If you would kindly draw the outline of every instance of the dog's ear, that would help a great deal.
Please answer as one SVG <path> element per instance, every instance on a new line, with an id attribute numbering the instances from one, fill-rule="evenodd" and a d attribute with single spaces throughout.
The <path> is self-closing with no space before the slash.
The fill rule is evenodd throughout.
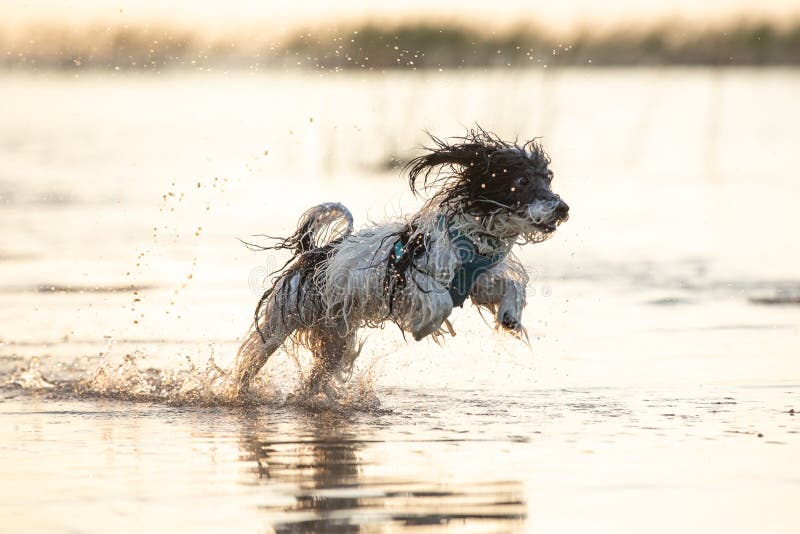
<path id="1" fill-rule="evenodd" d="M 467 174 L 475 174 L 483 172 L 488 167 L 490 155 L 495 149 L 481 143 L 471 142 L 467 139 L 458 139 L 460 143 L 449 143 L 441 139 L 431 136 L 435 146 L 427 148 L 428 153 L 413 159 L 404 167 L 408 174 L 410 187 L 414 195 L 418 193 L 418 181 L 422 179 L 422 188 L 440 187 L 444 186 L 452 179 L 452 175 L 463 176 Z M 452 172 L 442 177 L 441 171 L 446 168 Z"/>

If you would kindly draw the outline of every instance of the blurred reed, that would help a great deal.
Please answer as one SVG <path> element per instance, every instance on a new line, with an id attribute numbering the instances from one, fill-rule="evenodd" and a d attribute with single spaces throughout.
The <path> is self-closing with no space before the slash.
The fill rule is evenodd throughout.
<path id="1" fill-rule="evenodd" d="M 558 35 L 542 27 L 527 25 L 502 33 L 489 33 L 464 25 L 435 25 L 427 23 L 406 23 L 395 26 L 368 25 L 338 29 L 320 29 L 297 32 L 277 40 L 272 36 L 244 31 L 221 37 L 210 37 L 198 30 L 160 25 L 93 26 L 82 28 L 43 25 L 13 30 L 0 28 L 0 66 L 51 69 L 72 69 L 81 68 L 155 70 L 179 68 L 200 69 L 220 68 L 231 69 L 304 68 L 331 70 L 356 69 L 372 70 L 405 69 L 508 68 L 528 65 L 551 66 L 657 66 L 661 65 L 710 66 L 751 66 L 800 65 L 800 24 L 799 20 L 780 24 L 764 21 L 742 21 L 714 27 L 704 27 L 673 20 L 638 28 L 627 27 L 599 33 L 585 30 L 566 35 Z"/>

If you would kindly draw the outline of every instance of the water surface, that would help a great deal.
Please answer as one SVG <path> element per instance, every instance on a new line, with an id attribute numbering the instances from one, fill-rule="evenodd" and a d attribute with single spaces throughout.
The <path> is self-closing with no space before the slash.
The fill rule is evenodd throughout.
<path id="1" fill-rule="evenodd" d="M 0 225 L 0 408 L 0 531 L 85 532 L 164 530 L 287 532 L 426 531 L 481 532 L 795 532 L 800 482 L 799 443 L 800 251 L 796 246 L 798 183 L 794 175 L 800 75 L 784 70 L 564 70 L 325 76 L 306 74 L 47 75 L 4 72 L 0 92 Z M 417 208 L 395 166 L 423 142 L 422 128 L 447 136 L 476 121 L 507 136 L 543 135 L 557 175 L 554 187 L 571 204 L 571 218 L 551 241 L 519 252 L 532 275 L 525 318 L 532 346 L 496 334 L 468 307 L 452 316 L 458 335 L 442 345 L 406 342 L 393 327 L 366 333 L 366 346 L 340 405 L 307 407 L 291 402 L 309 362 L 278 353 L 267 365 L 256 401 L 245 406 L 221 402 L 219 391 L 268 273 L 282 264 L 282 257 L 250 252 L 234 238 L 289 233 L 298 215 L 315 202 L 338 200 L 350 207 L 360 224 Z"/>

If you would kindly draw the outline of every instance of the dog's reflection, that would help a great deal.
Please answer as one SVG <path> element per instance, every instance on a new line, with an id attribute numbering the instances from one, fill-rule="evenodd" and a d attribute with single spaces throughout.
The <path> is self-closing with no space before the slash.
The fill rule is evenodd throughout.
<path id="1" fill-rule="evenodd" d="M 259 478 L 295 483 L 305 489 L 322 489 L 333 487 L 356 485 L 361 461 L 358 454 L 365 444 L 346 431 L 347 420 L 336 416 L 327 414 L 303 422 L 302 429 L 295 429 L 295 439 L 287 439 L 274 435 L 253 434 L 249 448 L 257 464 Z"/>
<path id="2" fill-rule="evenodd" d="M 311 415 L 298 415 L 291 424 L 287 422 L 275 424 L 263 418 L 251 419 L 247 424 L 242 440 L 244 460 L 253 462 L 259 483 L 270 485 L 291 484 L 294 503 L 290 505 L 264 506 L 276 514 L 275 532 L 359 532 L 358 510 L 366 506 L 359 491 L 360 483 L 359 476 L 362 463 L 360 452 L 366 445 L 363 435 L 357 440 L 346 417 L 337 414 L 323 413 Z"/>
<path id="3" fill-rule="evenodd" d="M 396 458 L 397 465 L 378 465 L 373 447 L 380 448 L 388 444 L 369 431 L 371 427 L 352 423 L 347 417 L 335 414 L 296 415 L 292 421 L 271 422 L 265 417 L 248 418 L 242 437 L 243 460 L 252 463 L 258 483 L 270 488 L 270 502 L 260 506 L 270 514 L 269 521 L 276 532 L 326 532 L 347 533 L 384 527 L 423 526 L 430 528 L 453 526 L 451 521 L 480 522 L 481 527 L 502 531 L 525 520 L 526 508 L 522 484 L 516 481 L 446 484 L 439 480 L 417 476 L 413 479 L 391 476 L 365 475 L 364 470 L 374 467 L 376 472 L 408 472 L 404 458 Z M 285 493 L 282 498 L 274 499 L 276 491 Z"/>

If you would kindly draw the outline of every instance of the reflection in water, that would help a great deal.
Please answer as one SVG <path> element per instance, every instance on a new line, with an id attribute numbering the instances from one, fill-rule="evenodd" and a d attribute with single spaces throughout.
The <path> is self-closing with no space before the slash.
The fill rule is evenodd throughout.
<path id="1" fill-rule="evenodd" d="M 330 532 L 345 533 L 391 526 L 403 527 L 424 526 L 428 529 L 459 529 L 469 526 L 480 531 L 514 530 L 527 518 L 524 488 L 520 481 L 499 481 L 463 483 L 402 478 L 391 477 L 391 471 L 407 473 L 406 459 L 389 452 L 389 458 L 382 458 L 384 450 L 391 449 L 391 443 L 369 438 L 370 432 L 361 425 L 357 431 L 347 417 L 332 413 L 297 414 L 299 429 L 283 435 L 264 418 L 255 417 L 247 423 L 242 437 L 243 461 L 254 462 L 259 484 L 283 489 L 290 502 L 265 504 L 261 507 L 270 513 L 272 526 L 276 532 Z M 397 464 L 382 475 L 377 467 L 379 463 L 384 465 L 393 458 Z M 414 440 L 413 444 L 425 448 L 426 440 Z"/>

